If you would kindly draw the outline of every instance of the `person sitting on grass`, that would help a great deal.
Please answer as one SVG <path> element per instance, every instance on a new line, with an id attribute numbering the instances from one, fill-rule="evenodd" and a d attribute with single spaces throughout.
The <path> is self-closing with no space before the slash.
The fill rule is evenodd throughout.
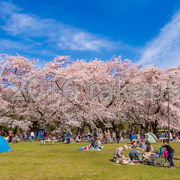
<path id="1" fill-rule="evenodd" d="M 144 158 L 147 159 L 149 158 L 152 153 L 153 155 L 152 150 L 153 152 L 153 148 L 148 140 L 147 142 L 146 140 L 145 145 L 146 145 L 146 149 L 136 148 L 137 149 L 142 150 L 140 151 L 144 152 Z"/>
<path id="2" fill-rule="evenodd" d="M 131 145 L 132 143 L 131 148 L 137 148 L 137 146 L 136 141 L 132 141 Z"/>
<path id="3" fill-rule="evenodd" d="M 76 138 L 75 136 L 75 142 L 77 143 L 82 142 L 81 138 L 79 137 L 81 136 L 77 136 Z"/>
<path id="4" fill-rule="evenodd" d="M 129 146 L 125 145 L 122 147 L 117 148 L 114 154 L 114 159 L 113 157 L 114 161 L 115 162 L 119 163 L 121 160 L 125 160 L 126 159 L 123 153 L 123 151 L 128 149 L 128 147 Z"/>
<path id="5" fill-rule="evenodd" d="M 91 143 L 88 149 L 94 149 L 96 145 L 96 138 L 92 138 Z"/>
<path id="6" fill-rule="evenodd" d="M 175 152 L 173 148 L 169 145 L 169 140 L 166 139 L 162 142 L 164 142 L 164 146 L 161 147 L 165 147 L 167 150 L 169 154 L 168 153 L 168 158 L 167 158 L 170 164 L 170 168 L 174 168 L 174 164 L 173 159 Z"/>
<path id="7" fill-rule="evenodd" d="M 175 142 L 180 143 L 180 138 L 179 136 Z"/>
<path id="8" fill-rule="evenodd" d="M 140 143 L 140 144 L 139 148 L 145 150 L 146 149 L 145 140 L 143 138 Z"/>
<path id="9" fill-rule="evenodd" d="M 101 142 L 100 139 L 97 139 L 96 143 L 95 141 L 95 149 L 100 150 L 104 147 L 101 146 Z"/>

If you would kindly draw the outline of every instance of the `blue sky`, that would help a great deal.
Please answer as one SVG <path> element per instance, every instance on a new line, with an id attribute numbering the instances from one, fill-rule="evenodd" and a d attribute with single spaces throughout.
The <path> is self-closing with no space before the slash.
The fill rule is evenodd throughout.
<path id="1" fill-rule="evenodd" d="M 114 55 L 118 56 L 121 55 L 123 59 L 127 58 L 137 63 L 150 64 L 165 68 L 180 64 L 180 0 L 85 0 L 28 0 L 0 1 L 0 54 L 5 53 L 13 55 L 17 53 L 31 59 L 35 59 L 39 58 L 41 63 L 52 60 L 54 56 L 63 55 L 69 55 L 75 59 L 91 59 L 95 58 L 108 59 Z"/>

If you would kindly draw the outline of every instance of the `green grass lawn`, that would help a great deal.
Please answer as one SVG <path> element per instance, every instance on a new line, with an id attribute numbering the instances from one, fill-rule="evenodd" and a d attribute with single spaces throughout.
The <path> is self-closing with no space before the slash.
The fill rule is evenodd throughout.
<path id="1" fill-rule="evenodd" d="M 78 151 L 78 149 L 86 144 L 82 143 L 78 144 L 65 144 L 59 143 L 52 145 L 43 145 L 38 142 L 32 143 L 23 143 L 11 144 L 13 151 L 6 153 L 0 153 L 0 179 L 19 180 L 23 179 L 26 180 L 36 180 L 52 179 L 61 180 L 65 179 L 70 180 L 119 180 L 127 179 L 132 180 L 136 179 L 139 180 L 145 179 L 148 180 L 155 180 L 153 179 L 161 180 L 172 179 L 170 180 L 180 179 L 180 167 L 177 167 L 173 169 L 169 169 L 168 167 L 159 167 L 144 165 L 137 164 L 133 166 L 117 165 L 111 161 L 114 152 L 117 147 L 123 145 L 123 143 L 117 144 L 110 144 L 104 145 L 104 149 L 101 151 Z M 176 143 L 171 143 L 172 147 L 176 150 L 175 155 L 175 165 L 180 166 L 180 148 L 180 144 Z M 158 143 L 153 145 L 154 149 L 159 149 L 162 143 Z M 128 155 L 129 150 L 124 154 Z"/>

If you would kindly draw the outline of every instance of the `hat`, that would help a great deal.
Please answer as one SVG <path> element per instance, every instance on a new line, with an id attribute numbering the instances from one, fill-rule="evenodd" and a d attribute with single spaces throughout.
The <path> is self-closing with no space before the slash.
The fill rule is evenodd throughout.
<path id="1" fill-rule="evenodd" d="M 123 145 L 123 147 L 125 150 L 129 148 L 128 147 L 127 145 Z"/>

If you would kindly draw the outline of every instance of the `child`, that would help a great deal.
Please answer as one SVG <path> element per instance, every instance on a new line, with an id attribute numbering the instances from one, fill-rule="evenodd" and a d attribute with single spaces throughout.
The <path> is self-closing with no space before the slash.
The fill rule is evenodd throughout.
<path id="1" fill-rule="evenodd" d="M 164 140 L 164 146 L 161 147 L 165 147 L 167 149 L 168 153 L 169 153 L 168 158 L 167 158 L 170 164 L 170 168 L 174 168 L 174 164 L 173 159 L 175 151 L 174 150 L 169 144 L 169 140 L 165 139 L 167 140 Z"/>

